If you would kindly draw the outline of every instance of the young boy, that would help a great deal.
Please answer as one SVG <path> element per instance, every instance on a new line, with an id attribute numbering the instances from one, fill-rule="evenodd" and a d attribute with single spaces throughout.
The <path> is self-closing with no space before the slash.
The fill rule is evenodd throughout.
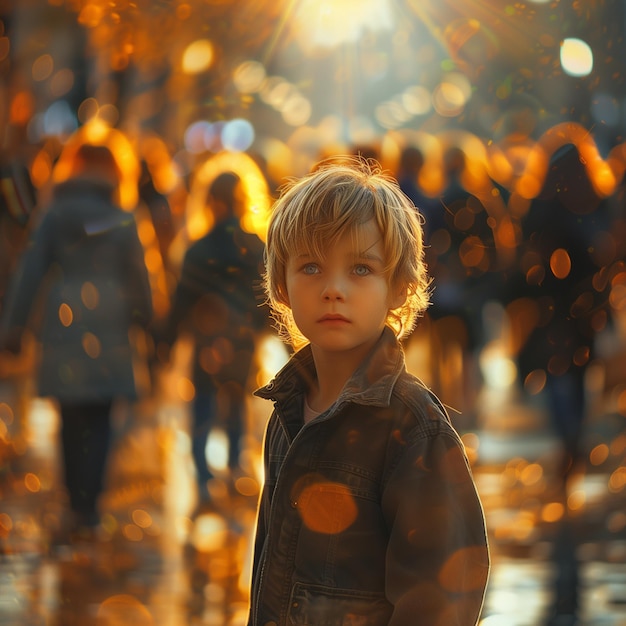
<path id="1" fill-rule="evenodd" d="M 275 205 L 267 235 L 266 285 L 269 301 L 283 334 L 298 349 L 274 380 L 255 393 L 275 403 L 265 438 L 265 483 L 260 502 L 254 557 L 249 626 L 283 626 L 295 624 L 315 626 L 474 626 L 479 619 L 488 575 L 489 558 L 483 513 L 462 444 L 440 402 L 422 383 L 406 371 L 400 338 L 407 335 L 428 304 L 428 280 L 423 260 L 422 235 L 419 213 L 393 180 L 387 179 L 373 163 L 350 160 L 340 163 L 327 163 L 286 189 Z"/>

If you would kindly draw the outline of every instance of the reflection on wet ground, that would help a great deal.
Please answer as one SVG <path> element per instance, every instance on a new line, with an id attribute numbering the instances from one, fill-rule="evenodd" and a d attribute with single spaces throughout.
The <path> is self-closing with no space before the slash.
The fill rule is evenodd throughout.
<path id="1" fill-rule="evenodd" d="M 251 540 L 259 487 L 258 464 L 266 408 L 253 406 L 248 455 L 250 472 L 234 477 L 219 472 L 212 488 L 214 507 L 194 516 L 195 500 L 185 404 L 148 402 L 121 409 L 116 421 L 117 439 L 109 470 L 102 527 L 97 536 L 75 538 L 68 546 L 56 541 L 65 509 L 64 495 L 59 486 L 56 413 L 52 404 L 34 399 L 20 417 L 14 414 L 10 387 L 0 398 L 1 433 L 0 518 L 0 622 L 4 626 L 180 626 L 184 625 L 235 626 L 246 624 Z M 590 462 L 569 484 L 566 506 L 553 484 L 555 442 L 546 435 L 536 410 L 508 399 L 506 426 L 485 416 L 476 427 L 463 434 L 486 511 L 492 548 L 493 568 L 483 615 L 482 626 L 527 626 L 544 625 L 626 626 L 626 432 L 622 418 L 611 414 L 593 421 L 587 435 Z M 547 619 L 556 588 L 561 588 L 561 614 L 551 621 Z M 212 443 L 219 458 L 219 439 Z"/>
<path id="2" fill-rule="evenodd" d="M 64 494 L 58 484 L 59 473 L 56 434 L 57 419 L 53 407 L 40 399 L 32 404 L 24 430 L 23 451 L 7 445 L 1 478 L 0 547 L 0 622 L 4 625 L 110 625 L 243 624 L 247 615 L 247 555 L 258 492 L 258 481 L 241 475 L 236 481 L 215 480 L 214 508 L 192 518 L 195 495 L 192 490 L 191 463 L 186 445 L 184 407 L 164 424 L 162 407 L 158 415 L 140 415 L 148 407 L 137 407 L 138 413 L 121 425 L 110 466 L 102 526 L 95 536 L 73 536 L 71 542 L 57 541 L 65 509 Z"/>

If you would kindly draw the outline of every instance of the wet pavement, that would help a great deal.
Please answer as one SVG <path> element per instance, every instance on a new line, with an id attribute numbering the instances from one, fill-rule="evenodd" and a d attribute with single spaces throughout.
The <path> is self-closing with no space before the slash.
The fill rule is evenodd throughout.
<path id="1" fill-rule="evenodd" d="M 130 407 L 121 407 L 116 415 L 116 442 L 110 462 L 101 529 L 97 537 L 76 537 L 70 545 L 54 545 L 66 508 L 60 477 L 57 436 L 58 420 L 53 405 L 42 399 L 25 400 L 7 380 L 0 388 L 0 625 L 5 626 L 183 626 L 238 626 L 246 623 L 251 541 L 260 476 L 260 444 L 268 407 L 251 403 L 244 473 L 232 478 L 218 466 L 224 447 L 218 435 L 211 440 L 208 456 L 218 460 L 212 492 L 215 506 L 196 518 L 187 406 L 165 395 Z M 485 508 L 492 550 L 493 566 L 481 624 L 485 626 L 530 626 L 541 625 L 626 626 L 626 430 L 623 417 L 609 410 L 598 411 L 588 425 L 586 435 L 587 462 L 569 485 L 566 508 L 554 480 L 558 443 L 547 434 L 541 408 L 520 402 L 519 398 L 493 390 L 475 422 L 461 428 Z M 578 622 L 564 614 L 551 622 L 547 620 L 557 584 L 567 591 L 578 588 Z"/>
<path id="2" fill-rule="evenodd" d="M 149 407 L 134 406 L 136 413 L 120 426 L 110 465 L 106 492 L 102 502 L 102 527 L 96 536 L 72 537 L 71 542 L 55 541 L 66 509 L 64 492 L 60 487 L 56 433 L 58 422 L 53 406 L 42 400 L 34 401 L 29 409 L 25 450 L 3 462 L 0 522 L 0 622 L 3 626 L 74 625 L 114 625 L 244 624 L 247 606 L 245 566 L 258 489 L 257 481 L 242 476 L 233 485 L 225 480 L 215 480 L 215 507 L 190 520 L 195 499 L 185 427 L 184 407 L 180 406 L 180 414 L 140 414 Z"/>

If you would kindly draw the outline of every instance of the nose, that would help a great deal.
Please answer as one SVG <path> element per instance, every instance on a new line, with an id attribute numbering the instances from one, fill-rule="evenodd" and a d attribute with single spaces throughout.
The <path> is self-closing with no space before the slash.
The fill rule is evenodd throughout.
<path id="1" fill-rule="evenodd" d="M 322 297 L 324 301 L 343 301 L 346 295 L 344 281 L 338 276 L 334 275 L 329 277 L 322 292 Z"/>

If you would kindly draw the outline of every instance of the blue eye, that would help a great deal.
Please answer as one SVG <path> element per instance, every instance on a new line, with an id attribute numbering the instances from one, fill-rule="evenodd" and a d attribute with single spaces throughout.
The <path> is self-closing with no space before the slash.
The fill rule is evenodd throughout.
<path id="1" fill-rule="evenodd" d="M 354 273 L 358 276 L 365 276 L 371 273 L 371 272 L 370 268 L 366 265 L 356 265 L 354 269 Z"/>
<path id="2" fill-rule="evenodd" d="M 302 270 L 304 274 L 308 275 L 312 275 L 318 273 L 319 273 L 319 269 L 317 265 L 313 263 L 307 263 L 307 264 L 303 266 Z"/>

